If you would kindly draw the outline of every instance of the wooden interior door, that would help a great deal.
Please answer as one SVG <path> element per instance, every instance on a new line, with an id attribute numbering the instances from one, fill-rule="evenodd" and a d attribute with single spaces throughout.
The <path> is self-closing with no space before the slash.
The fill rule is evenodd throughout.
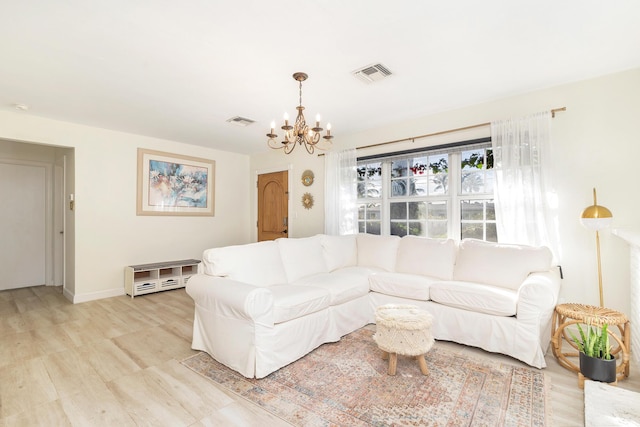
<path id="1" fill-rule="evenodd" d="M 271 173 L 258 175 L 258 241 L 271 240 L 282 237 L 288 237 L 288 171 L 280 171 Z"/>

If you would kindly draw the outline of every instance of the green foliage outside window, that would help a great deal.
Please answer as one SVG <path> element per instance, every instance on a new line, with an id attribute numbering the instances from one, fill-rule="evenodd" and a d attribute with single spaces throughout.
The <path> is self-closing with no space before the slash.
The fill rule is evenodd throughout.
<path id="1" fill-rule="evenodd" d="M 441 153 L 423 153 L 404 159 L 386 160 L 363 164 L 358 166 L 359 231 L 375 234 L 380 234 L 384 228 L 386 233 L 400 236 L 411 235 L 438 238 L 447 238 L 452 229 L 459 233 L 461 238 L 472 237 L 492 241 L 497 241 L 495 213 L 492 197 L 494 182 L 494 157 L 491 148 L 464 148 L 457 152 Z M 456 194 L 450 194 L 449 178 L 457 180 Z M 451 200 L 460 203 L 459 209 L 449 210 Z M 451 226 L 451 220 L 459 222 L 457 226 Z M 453 211 L 457 218 L 449 218 Z M 383 170 L 386 178 L 383 182 Z"/>

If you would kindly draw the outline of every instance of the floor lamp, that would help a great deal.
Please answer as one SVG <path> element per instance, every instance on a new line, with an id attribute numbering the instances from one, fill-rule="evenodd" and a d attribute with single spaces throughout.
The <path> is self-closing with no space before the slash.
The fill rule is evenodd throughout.
<path id="1" fill-rule="evenodd" d="M 603 296 L 603 287 L 602 282 L 601 261 L 599 231 L 608 227 L 612 221 L 612 214 L 610 210 L 603 206 L 597 205 L 596 190 L 594 187 L 593 192 L 593 196 L 594 204 L 584 209 L 581 216 L 581 221 L 582 225 L 589 229 L 594 230 L 596 234 L 597 262 L 599 291 L 600 303 L 600 307 L 604 307 Z"/>

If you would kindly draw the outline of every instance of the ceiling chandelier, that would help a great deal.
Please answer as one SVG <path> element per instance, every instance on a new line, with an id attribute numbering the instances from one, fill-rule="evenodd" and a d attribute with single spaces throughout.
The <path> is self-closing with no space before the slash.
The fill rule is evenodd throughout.
<path id="1" fill-rule="evenodd" d="M 328 147 L 322 147 L 317 144 L 320 142 L 322 129 L 320 126 L 320 115 L 316 116 L 315 127 L 310 128 L 306 123 L 303 113 L 304 108 L 302 105 L 302 82 L 308 78 L 308 74 L 301 72 L 297 72 L 293 74 L 293 78 L 299 82 L 299 103 L 297 116 L 293 127 L 289 123 L 289 118 L 287 113 L 284 114 L 284 125 L 280 127 L 284 132 L 284 140 L 279 143 L 275 140 L 278 136 L 275 132 L 275 122 L 271 122 L 271 131 L 266 135 L 269 139 L 268 146 L 273 149 L 283 149 L 286 154 L 291 153 L 295 148 L 297 144 L 304 146 L 309 154 L 313 154 L 316 148 L 323 150 L 330 148 L 331 139 L 333 138 L 330 131 L 332 126 L 327 122 L 326 135 L 321 137 L 329 143 Z"/>

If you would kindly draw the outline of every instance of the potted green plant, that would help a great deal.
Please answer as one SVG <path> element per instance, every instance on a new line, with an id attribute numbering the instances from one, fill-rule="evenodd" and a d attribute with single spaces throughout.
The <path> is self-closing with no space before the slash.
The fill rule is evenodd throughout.
<path id="1" fill-rule="evenodd" d="M 616 381 L 616 359 L 611 353 L 611 349 L 608 330 L 608 326 L 605 322 L 601 327 L 598 327 L 588 324 L 586 330 L 583 330 L 580 324 L 577 325 L 580 336 L 579 338 L 570 332 L 572 338 L 576 344 L 579 351 L 580 363 L 580 372 L 586 377 L 592 380 L 609 383 Z"/>

